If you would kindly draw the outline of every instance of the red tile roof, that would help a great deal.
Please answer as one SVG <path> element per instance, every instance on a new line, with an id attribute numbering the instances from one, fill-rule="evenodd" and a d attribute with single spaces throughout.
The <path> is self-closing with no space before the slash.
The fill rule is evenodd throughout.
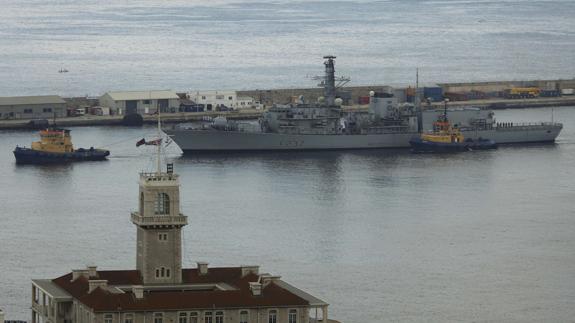
<path id="1" fill-rule="evenodd" d="M 65 290 L 82 303 L 96 311 L 124 311 L 157 310 L 198 309 L 257 307 L 307 306 L 310 302 L 273 283 L 263 288 L 261 296 L 253 296 L 248 283 L 258 281 L 258 275 L 251 273 L 241 278 L 241 268 L 237 267 L 227 268 L 209 268 L 207 275 L 198 275 L 197 269 L 186 269 L 182 271 L 183 284 L 225 283 L 235 287 L 235 290 L 193 290 L 181 291 L 176 287 L 172 290 L 159 290 L 145 291 L 143 299 L 136 299 L 131 291 L 122 294 L 118 294 L 99 288 L 88 294 L 88 278 L 80 277 L 73 282 L 71 273 L 52 280 L 58 286 Z M 139 271 L 135 270 L 125 271 L 98 271 L 96 276 L 91 279 L 106 279 L 111 286 L 142 285 L 142 280 Z"/>

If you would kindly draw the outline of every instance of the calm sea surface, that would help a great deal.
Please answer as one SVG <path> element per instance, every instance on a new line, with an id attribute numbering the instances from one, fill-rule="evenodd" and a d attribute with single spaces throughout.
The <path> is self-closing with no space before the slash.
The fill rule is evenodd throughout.
<path id="1" fill-rule="evenodd" d="M 296 0 L 169 0 L 0 0 L 0 96 L 50 94 L 73 95 L 100 95 L 109 90 L 171 89 L 180 91 L 208 89 L 245 89 L 314 86 L 306 76 L 323 73 L 322 56 L 328 54 L 337 55 L 337 74 L 350 76 L 354 84 L 414 84 L 416 66 L 420 68 L 421 81 L 427 83 L 452 81 L 575 78 L 575 0 L 350 0 L 318 1 Z M 65 67 L 69 73 L 57 73 Z"/>
<path id="2" fill-rule="evenodd" d="M 445 156 L 424 156 L 390 150 L 225 156 L 181 156 L 173 145 L 168 155 L 182 179 L 182 209 L 191 219 L 184 230 L 184 262 L 207 261 L 213 266 L 255 264 L 331 303 L 331 316 L 347 322 L 416 321 L 497 321 L 514 322 L 572 321 L 575 316 L 575 177 L 575 108 L 557 108 L 553 117 L 566 125 L 555 146 L 502 147 L 498 150 Z M 217 0 L 213 1 L 105 0 L 0 0 L 0 96 L 49 94 L 72 95 L 99 95 L 108 90 L 174 89 L 179 91 L 203 89 L 244 89 L 313 86 L 307 75 L 322 74 L 322 55 L 337 54 L 337 74 L 351 76 L 354 84 L 412 84 L 416 66 L 423 82 L 511 79 L 568 78 L 575 77 L 575 2 L 570 0 L 442 1 L 405 0 L 373 1 Z M 51 167 L 16 166 L 11 151 L 17 145 L 28 145 L 37 138 L 33 131 L 0 131 L 0 306 L 11 319 L 29 319 L 29 279 L 55 277 L 89 263 L 104 269 L 135 268 L 135 229 L 128 216 L 137 207 L 138 171 L 152 169 L 151 150 L 135 148 L 134 143 L 153 128 L 72 128 L 76 146 L 112 145 L 110 161 Z M 499 121 L 547 121 L 552 118 L 549 108 L 497 112 Z"/>
<path id="3" fill-rule="evenodd" d="M 331 303 L 331 316 L 344 322 L 429 321 L 568 322 L 575 318 L 575 210 L 575 107 L 554 109 L 554 119 L 566 125 L 555 145 L 501 147 L 497 150 L 447 155 L 414 155 L 406 151 L 385 150 L 213 156 L 199 155 L 181 156 L 177 147 L 169 146 L 168 156 L 181 176 L 182 209 L 191 223 L 184 229 L 184 263 L 190 268 L 197 261 L 207 261 L 213 266 L 260 264 L 263 271 L 273 273 Z M 138 172 L 153 169 L 152 147 L 134 147 L 137 140 L 155 131 L 151 128 L 80 127 L 71 129 L 77 147 L 111 145 L 112 155 L 109 161 L 81 163 L 64 166 L 16 166 L 11 151 L 16 145 L 27 145 L 38 137 L 34 131 L 0 131 L 0 291 L 0 305 L 12 319 L 29 319 L 30 278 L 53 278 L 90 263 L 105 269 L 129 269 L 135 267 L 135 228 L 128 218 L 137 205 Z M 550 121 L 551 109 L 497 111 L 498 121 Z"/>

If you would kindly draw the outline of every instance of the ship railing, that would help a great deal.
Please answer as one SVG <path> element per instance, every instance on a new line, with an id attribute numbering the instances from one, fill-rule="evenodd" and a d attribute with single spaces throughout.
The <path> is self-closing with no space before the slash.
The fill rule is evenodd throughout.
<path id="1" fill-rule="evenodd" d="M 511 122 L 500 122 L 496 123 L 496 128 L 499 129 L 510 129 L 510 128 L 519 130 L 524 129 L 533 128 L 546 127 L 544 126 L 551 127 L 562 127 L 562 123 L 552 122 L 525 122 L 521 123 Z"/>

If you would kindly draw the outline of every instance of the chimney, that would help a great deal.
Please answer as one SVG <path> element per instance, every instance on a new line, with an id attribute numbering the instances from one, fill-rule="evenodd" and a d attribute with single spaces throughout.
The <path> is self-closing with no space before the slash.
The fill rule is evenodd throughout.
<path id="1" fill-rule="evenodd" d="M 277 281 L 282 277 L 280 276 L 275 276 L 268 274 L 264 274 L 260 275 L 260 281 L 262 285 L 263 288 L 267 287 L 271 282 Z"/>
<path id="2" fill-rule="evenodd" d="M 246 276 L 251 273 L 258 275 L 259 273 L 259 266 L 241 266 L 241 276 L 242 278 Z"/>
<path id="3" fill-rule="evenodd" d="M 88 265 L 87 268 L 88 274 L 90 278 L 92 277 L 96 277 L 97 275 L 97 266 L 92 265 Z"/>
<path id="4" fill-rule="evenodd" d="M 144 287 L 141 285 L 133 285 L 132 287 L 132 291 L 136 299 L 143 299 L 144 295 Z"/>
<path id="5" fill-rule="evenodd" d="M 206 275 L 208 272 L 208 263 L 206 262 L 197 262 L 197 265 L 198 275 Z"/>
<path id="6" fill-rule="evenodd" d="M 74 281 L 80 277 L 90 278 L 89 277 L 89 275 L 88 270 L 82 269 L 73 269 L 72 272 L 72 281 Z"/>
<path id="7" fill-rule="evenodd" d="M 90 293 L 99 287 L 103 289 L 105 289 L 107 286 L 108 281 L 106 280 L 90 280 L 88 281 L 89 285 L 89 288 L 88 293 Z"/>
<path id="8" fill-rule="evenodd" d="M 262 291 L 262 284 L 258 282 L 249 282 L 250 289 L 251 291 L 253 296 L 260 296 Z"/>

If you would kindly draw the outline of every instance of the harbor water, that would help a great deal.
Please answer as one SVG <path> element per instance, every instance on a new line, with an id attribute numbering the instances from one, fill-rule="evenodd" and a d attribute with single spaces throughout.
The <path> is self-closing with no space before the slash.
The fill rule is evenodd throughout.
<path id="1" fill-rule="evenodd" d="M 569 322 L 575 317 L 575 209 L 575 107 L 497 111 L 499 122 L 558 121 L 565 124 L 556 144 L 501 147 L 497 150 L 444 155 L 415 155 L 406 150 L 383 150 L 181 156 L 176 146 L 169 145 L 167 157 L 181 177 L 182 212 L 189 216 L 189 225 L 183 229 L 184 266 L 193 267 L 196 261 L 207 261 L 212 266 L 259 264 L 263 271 L 281 275 L 283 279 L 330 303 L 330 316 L 344 322 Z M 153 147 L 134 147 L 139 138 L 153 139 L 154 128 L 72 127 L 72 137 L 76 147 L 108 146 L 112 153 L 108 161 L 54 166 L 16 165 L 11 152 L 16 145 L 29 145 L 38 135 L 31 131 L 0 131 L 0 272 L 0 306 L 10 319 L 30 319 L 30 278 L 53 278 L 91 263 L 103 270 L 135 268 L 135 230 L 129 215 L 138 205 L 138 172 L 153 169 Z"/>
<path id="2" fill-rule="evenodd" d="M 258 89 L 313 86 L 317 83 L 307 76 L 322 75 L 321 56 L 337 55 L 337 74 L 351 77 L 353 85 L 386 84 L 413 85 L 418 67 L 421 83 L 431 87 L 437 82 L 550 79 L 570 79 L 574 77 L 575 29 L 575 0 L 507 0 L 503 1 L 481 0 L 393 0 L 383 1 L 361 0 L 308 1 L 294 0 L 168 0 L 1 0 L 0 5 L 0 35 L 1 61 L 0 96 L 57 94 L 67 96 L 100 95 L 107 91 L 169 89 L 176 91 Z"/>

